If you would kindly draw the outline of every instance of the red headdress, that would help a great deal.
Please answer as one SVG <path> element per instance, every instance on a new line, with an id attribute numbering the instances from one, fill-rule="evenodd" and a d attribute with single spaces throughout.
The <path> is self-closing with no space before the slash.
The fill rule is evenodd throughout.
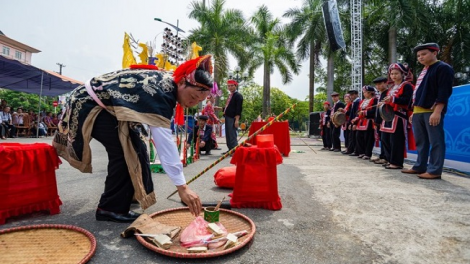
<path id="1" fill-rule="evenodd" d="M 208 72 L 212 75 L 213 67 L 212 69 L 211 55 L 204 55 L 191 60 L 185 62 L 178 67 L 173 74 L 173 78 L 176 84 L 183 78 L 192 85 L 210 90 L 213 88 L 204 84 L 198 83 L 195 79 L 195 73 L 197 69 L 201 69 Z"/>
<path id="2" fill-rule="evenodd" d="M 238 86 L 238 82 L 232 79 L 229 79 L 227 82 L 228 85 L 234 85 Z"/>

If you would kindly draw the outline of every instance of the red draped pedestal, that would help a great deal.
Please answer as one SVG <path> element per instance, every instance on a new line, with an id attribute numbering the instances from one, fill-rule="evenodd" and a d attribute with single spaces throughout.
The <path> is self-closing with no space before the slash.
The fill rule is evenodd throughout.
<path id="1" fill-rule="evenodd" d="M 289 125 L 287 121 L 280 122 L 275 122 L 265 130 L 259 134 L 274 134 L 274 144 L 278 147 L 280 152 L 285 156 L 288 157 L 291 149 L 290 146 L 290 142 Z M 268 123 L 266 122 L 253 122 L 250 127 L 249 132 L 249 136 L 254 133 L 262 127 Z M 256 137 L 247 142 L 256 145 Z"/>
<path id="2" fill-rule="evenodd" d="M 59 207 L 62 203 L 58 195 L 55 171 L 61 162 L 54 148 L 50 145 L 43 143 L 28 144 L 10 143 L 1 143 L 0 148 L 0 224 L 4 224 L 7 218 L 36 211 L 49 210 L 50 214 L 56 214 L 60 212 Z"/>
<path id="3" fill-rule="evenodd" d="M 239 147 L 231 159 L 231 163 L 236 165 L 236 171 L 235 184 L 230 202 L 232 207 L 237 208 L 263 208 L 273 210 L 279 210 L 283 207 L 278 193 L 277 174 L 277 165 L 282 163 L 282 157 L 278 149 L 274 147 L 270 148 L 258 148 L 256 145 L 251 147 Z"/>

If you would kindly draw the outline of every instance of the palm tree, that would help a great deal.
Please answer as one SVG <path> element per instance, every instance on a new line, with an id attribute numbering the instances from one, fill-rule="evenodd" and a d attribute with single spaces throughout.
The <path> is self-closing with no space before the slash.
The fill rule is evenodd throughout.
<path id="1" fill-rule="evenodd" d="M 417 43 L 419 34 L 412 34 L 413 30 L 416 29 L 425 28 L 429 22 L 429 19 L 424 11 L 424 0 L 392 0 L 388 1 L 376 0 L 365 1 L 365 20 L 369 25 L 373 25 L 381 29 L 377 32 L 389 32 L 386 36 L 382 35 L 382 38 L 377 39 L 377 43 L 387 51 L 389 64 L 397 62 L 397 45 L 400 35 L 406 36 L 405 39 L 405 43 L 400 41 L 401 49 L 404 54 L 413 43 Z M 370 34 L 369 37 L 371 37 L 375 34 Z"/>
<path id="2" fill-rule="evenodd" d="M 298 74 L 300 67 L 288 41 L 279 19 L 274 19 L 266 6 L 262 5 L 252 17 L 251 22 L 254 28 L 253 32 L 255 35 L 253 43 L 250 48 L 250 61 L 248 66 L 248 70 L 251 75 L 257 68 L 263 66 L 264 71 L 263 76 L 263 102 L 262 115 L 265 117 L 271 113 L 270 94 L 270 77 L 273 72 L 275 67 L 279 70 L 282 78 L 282 82 L 286 84 L 292 81 L 292 73 Z"/>
<path id="3" fill-rule="evenodd" d="M 438 2 L 429 6 L 429 11 L 433 16 L 435 20 L 422 42 L 437 42 L 441 47 L 442 52 L 440 58 L 454 67 L 455 71 L 462 71 L 465 66 L 469 66 L 470 62 L 470 34 L 467 33 L 470 31 L 470 2 L 463 0 L 450 0 L 440 3 Z"/>
<path id="4" fill-rule="evenodd" d="M 309 111 L 313 112 L 314 107 L 315 75 L 315 67 L 320 67 L 320 57 L 322 50 L 322 45 L 325 41 L 326 36 L 321 7 L 324 0 L 304 0 L 301 8 L 291 8 L 285 12 L 284 17 L 291 18 L 291 22 L 286 27 L 286 31 L 289 35 L 291 43 L 298 39 L 296 54 L 299 60 L 305 60 L 308 56 L 309 60 Z"/>
<path id="5" fill-rule="evenodd" d="M 247 28 L 246 22 L 241 11 L 234 9 L 224 9 L 225 0 L 213 0 L 210 6 L 206 6 L 204 2 L 200 1 L 194 1 L 191 3 L 192 7 L 189 17 L 198 21 L 200 26 L 190 31 L 189 39 L 196 42 L 203 47 L 203 52 L 212 54 L 214 58 L 214 78 L 216 82 L 220 83 L 225 76 L 227 76 L 229 69 L 228 55 L 232 54 L 242 66 L 247 63 L 247 55 L 245 43 L 240 41 L 240 39 L 246 39 L 250 34 Z"/>

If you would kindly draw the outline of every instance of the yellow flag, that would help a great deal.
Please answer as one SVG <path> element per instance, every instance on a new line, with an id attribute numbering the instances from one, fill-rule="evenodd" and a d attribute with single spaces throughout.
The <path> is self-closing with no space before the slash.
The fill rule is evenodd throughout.
<path id="1" fill-rule="evenodd" d="M 202 49 L 202 47 L 197 45 L 196 41 L 195 43 L 194 41 L 191 46 L 192 50 L 191 55 L 191 59 L 195 59 L 195 58 L 199 57 L 199 51 L 203 50 Z"/>
<path id="2" fill-rule="evenodd" d="M 129 36 L 126 32 L 125 34 L 123 46 L 123 52 L 122 67 L 125 68 L 129 68 L 130 65 L 135 64 L 136 64 L 136 61 L 133 55 L 133 54 L 129 41 Z"/>
<path id="3" fill-rule="evenodd" d="M 167 55 L 161 53 L 157 53 L 159 54 L 156 54 L 157 60 L 158 58 L 157 66 L 159 69 L 163 69 L 169 71 L 173 71 L 176 69 L 176 65 L 171 64 L 168 60 L 169 59 L 165 59 L 165 58 Z"/>
<path id="4" fill-rule="evenodd" d="M 143 43 L 139 43 L 139 45 L 142 49 L 142 51 L 139 55 L 139 57 L 141 61 L 139 64 L 143 64 L 146 65 L 148 64 L 147 59 L 148 61 L 148 49 L 147 45 Z"/>

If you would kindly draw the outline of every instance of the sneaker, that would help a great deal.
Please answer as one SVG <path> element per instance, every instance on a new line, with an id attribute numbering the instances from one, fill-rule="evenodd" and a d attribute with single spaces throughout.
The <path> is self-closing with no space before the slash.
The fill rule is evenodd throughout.
<path id="1" fill-rule="evenodd" d="M 362 158 L 366 155 L 365 154 L 362 154 L 358 155 L 358 158 Z"/>

